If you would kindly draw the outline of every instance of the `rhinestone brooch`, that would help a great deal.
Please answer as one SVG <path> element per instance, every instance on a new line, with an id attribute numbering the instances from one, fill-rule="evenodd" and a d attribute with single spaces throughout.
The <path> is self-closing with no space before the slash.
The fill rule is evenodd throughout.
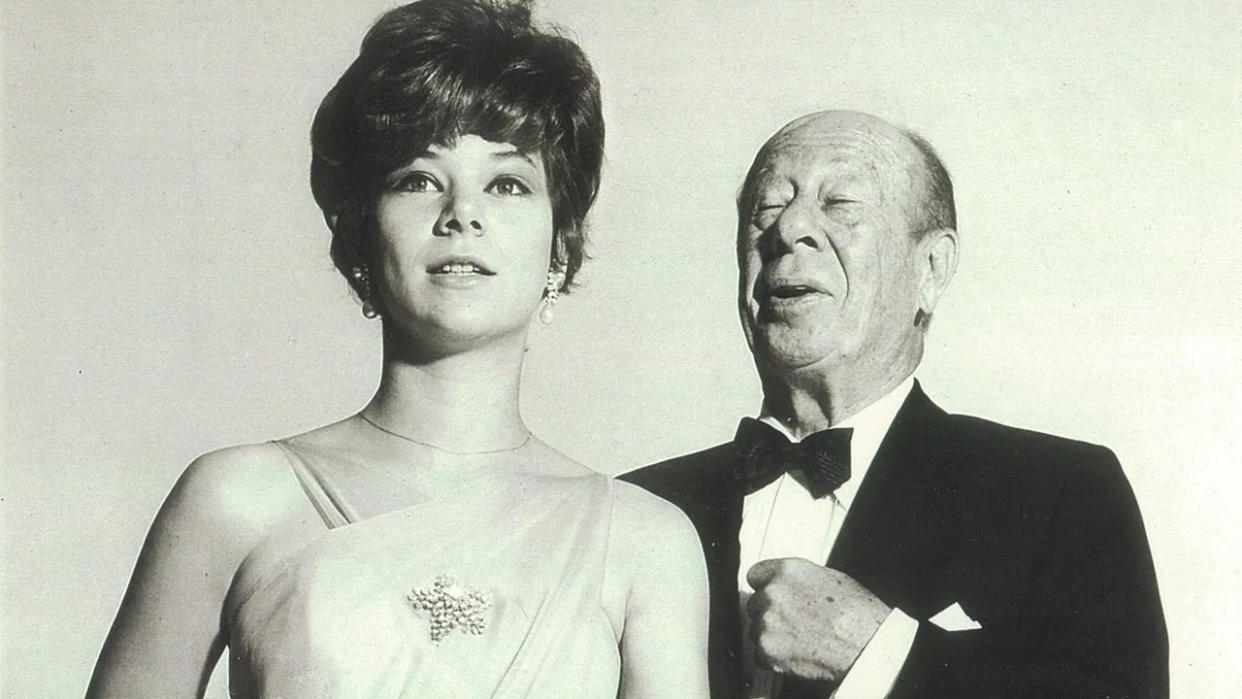
<path id="1" fill-rule="evenodd" d="M 407 599 L 414 609 L 429 619 L 431 641 L 437 644 L 453 631 L 458 629 L 471 635 L 482 635 L 486 628 L 485 612 L 492 606 L 492 599 L 486 591 L 464 586 L 447 575 L 439 575 L 431 587 L 416 587 L 407 595 Z"/>

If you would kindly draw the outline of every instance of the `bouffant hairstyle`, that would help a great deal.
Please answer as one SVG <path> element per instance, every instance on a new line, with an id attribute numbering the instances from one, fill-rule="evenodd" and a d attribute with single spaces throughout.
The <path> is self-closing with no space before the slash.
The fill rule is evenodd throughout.
<path id="1" fill-rule="evenodd" d="M 434 145 L 449 145 L 469 133 L 494 142 L 507 142 L 528 153 L 541 155 L 552 199 L 554 235 L 552 263 L 565 269 L 564 289 L 568 289 L 584 258 L 584 221 L 598 191 L 603 154 L 604 130 L 598 79 L 582 50 L 570 39 L 532 25 L 529 0 L 422 0 L 391 10 L 380 18 L 365 36 L 358 56 L 320 104 L 312 128 L 311 189 L 332 233 L 331 255 L 335 265 L 360 294 L 350 269 L 368 261 L 368 241 L 375 202 L 386 178 Z"/>

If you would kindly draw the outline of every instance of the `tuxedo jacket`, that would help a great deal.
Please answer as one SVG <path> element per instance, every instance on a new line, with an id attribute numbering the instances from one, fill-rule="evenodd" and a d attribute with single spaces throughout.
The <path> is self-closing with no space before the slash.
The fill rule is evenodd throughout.
<path id="1" fill-rule="evenodd" d="M 887 433 L 855 497 L 826 565 L 851 576 L 886 603 L 919 621 L 918 632 L 890 697 L 1168 697 L 1167 635 L 1147 539 L 1134 496 L 1113 453 L 1102 447 L 947 413 L 935 406 L 916 383 Z M 678 505 L 694 523 L 703 544 L 711 586 L 710 661 L 712 696 L 719 699 L 742 696 L 741 622 L 737 581 L 743 492 L 732 475 L 736 457 L 729 443 L 630 472 L 622 477 Z M 956 602 L 981 628 L 948 632 L 927 620 Z"/>

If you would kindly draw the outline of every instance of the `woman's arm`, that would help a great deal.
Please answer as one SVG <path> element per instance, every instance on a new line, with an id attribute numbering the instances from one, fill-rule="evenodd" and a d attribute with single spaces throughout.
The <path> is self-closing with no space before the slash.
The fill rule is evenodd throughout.
<path id="1" fill-rule="evenodd" d="M 701 545 L 692 524 L 676 507 L 628 484 L 617 483 L 618 494 L 614 523 L 614 554 L 632 573 L 621 642 L 622 670 L 620 697 L 650 699 L 664 698 L 695 699 L 708 697 L 708 583 Z"/>
<path id="2" fill-rule="evenodd" d="M 162 506 L 151 527 L 116 618 L 99 657 L 86 697 L 201 697 L 226 641 L 221 612 L 235 571 L 261 534 L 260 519 L 248 506 L 254 499 L 254 480 L 264 468 L 250 468 L 269 457 L 261 453 L 262 447 L 237 447 L 201 456 L 185 470 Z"/>

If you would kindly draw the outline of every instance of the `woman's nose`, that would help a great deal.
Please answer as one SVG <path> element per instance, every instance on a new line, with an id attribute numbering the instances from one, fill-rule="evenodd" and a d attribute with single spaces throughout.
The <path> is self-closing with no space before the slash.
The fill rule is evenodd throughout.
<path id="1" fill-rule="evenodd" d="M 441 236 L 449 236 L 455 234 L 472 233 L 477 236 L 483 235 L 484 227 L 481 214 L 476 203 L 468 197 L 458 195 L 452 197 L 441 213 L 436 223 L 434 234 Z"/>

